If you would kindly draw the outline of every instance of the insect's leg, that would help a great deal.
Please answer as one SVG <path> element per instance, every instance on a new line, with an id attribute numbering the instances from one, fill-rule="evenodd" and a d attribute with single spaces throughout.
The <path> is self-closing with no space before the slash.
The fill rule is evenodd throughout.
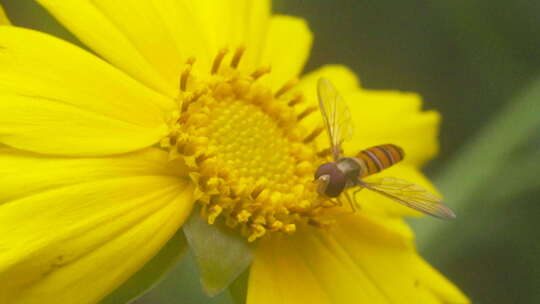
<path id="1" fill-rule="evenodd" d="M 329 207 L 342 206 L 342 201 L 338 198 L 327 198 L 327 200 L 325 200 L 325 207 Z"/>
<path id="2" fill-rule="evenodd" d="M 356 212 L 356 208 L 352 197 L 351 197 L 349 192 L 347 191 L 345 191 L 345 197 L 346 197 L 348 202 L 351 207 L 353 213 Z"/>
<path id="3" fill-rule="evenodd" d="M 355 203 L 358 201 L 356 199 L 356 195 L 363 189 L 364 189 L 363 187 L 359 187 L 359 188 L 355 190 L 352 194 L 353 201 L 358 208 L 361 208 L 361 206 Z"/>

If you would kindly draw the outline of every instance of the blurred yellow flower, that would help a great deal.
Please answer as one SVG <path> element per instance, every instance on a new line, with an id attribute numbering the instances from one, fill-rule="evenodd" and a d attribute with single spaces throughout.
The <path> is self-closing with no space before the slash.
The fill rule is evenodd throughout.
<path id="1" fill-rule="evenodd" d="M 5 13 L 2 7 L 0 7 L 0 25 L 10 24 L 10 22 Z"/>
<path id="2" fill-rule="evenodd" d="M 312 182 L 314 170 L 325 159 L 322 152 L 327 146 L 316 104 L 316 81 L 321 75 L 333 81 L 350 104 L 354 120 L 360 128 L 346 149 L 351 154 L 372 145 L 390 142 L 402 146 L 411 157 L 383 173 L 431 187 L 418 168 L 437 152 L 438 113 L 421 111 L 419 98 L 412 94 L 361 90 L 355 76 L 343 66 L 328 66 L 297 79 L 308 56 L 313 37 L 302 19 L 270 14 L 270 1 L 192 1 L 174 0 L 152 1 L 78 1 L 39 0 L 58 20 L 103 59 L 49 35 L 11 26 L 0 26 L 0 143 L 0 185 L 0 303 L 96 303 L 116 288 L 152 258 L 185 221 L 197 201 L 209 223 L 220 219 L 257 245 L 248 283 L 248 303 L 469 303 L 462 293 L 418 256 L 413 245 L 413 235 L 401 217 L 416 213 L 369 193 L 361 194 L 362 211 L 333 217 L 332 205 L 318 195 Z M 320 227 L 328 217 L 334 221 L 326 227 Z"/>

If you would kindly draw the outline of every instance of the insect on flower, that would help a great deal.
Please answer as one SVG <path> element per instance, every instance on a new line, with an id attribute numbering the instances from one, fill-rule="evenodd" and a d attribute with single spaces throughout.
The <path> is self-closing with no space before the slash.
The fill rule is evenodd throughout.
<path id="1" fill-rule="evenodd" d="M 343 142 L 351 137 L 353 129 L 349 110 L 345 102 L 331 82 L 323 77 L 318 82 L 318 94 L 320 110 L 329 136 L 333 161 L 325 163 L 319 166 L 315 174 L 315 178 L 318 183 L 318 193 L 330 198 L 336 198 L 341 205 L 340 197 L 343 193 L 354 212 L 357 205 L 356 194 L 364 188 L 380 194 L 406 206 L 441 219 L 447 220 L 455 218 L 455 213 L 442 203 L 442 199 L 423 188 L 410 182 L 394 178 L 386 177 L 367 182 L 363 178 L 379 172 L 401 161 L 405 155 L 403 149 L 393 144 L 380 145 L 361 151 L 354 157 L 343 157 L 341 146 Z M 351 195 L 347 190 L 354 187 L 356 188 Z"/>

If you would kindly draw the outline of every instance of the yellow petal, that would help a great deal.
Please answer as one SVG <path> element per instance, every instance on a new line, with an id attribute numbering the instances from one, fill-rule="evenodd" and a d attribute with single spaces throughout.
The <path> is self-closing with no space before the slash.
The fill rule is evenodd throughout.
<path id="1" fill-rule="evenodd" d="M 278 15 L 272 17 L 264 49 L 262 55 L 261 64 L 270 66 L 273 71 L 262 79 L 275 88 L 280 87 L 288 81 L 298 77 L 300 74 L 308 58 L 311 47 L 313 36 L 304 20 L 299 18 Z"/>
<path id="2" fill-rule="evenodd" d="M 416 94 L 385 91 L 378 91 L 361 89 L 353 72 L 342 66 L 326 66 L 303 77 L 299 87 L 312 105 L 318 106 L 316 92 L 316 82 L 321 76 L 330 80 L 340 92 L 350 110 L 354 126 L 354 136 L 344 143 L 345 152 L 349 155 L 353 155 L 363 149 L 382 144 L 391 143 L 399 145 L 405 150 L 406 156 L 404 162 L 417 166 L 421 166 L 438 152 L 438 131 L 440 120 L 440 115 L 433 111 L 421 111 L 421 100 Z M 311 115 L 305 122 L 312 124 L 322 124 L 321 115 Z M 327 139 L 321 136 L 319 139 L 323 145 L 328 145 Z"/>
<path id="3" fill-rule="evenodd" d="M 147 175 L 117 176 L 50 189 L 13 200 L 0 206 L 0 232 L 3 236 L 0 241 L 0 303 L 95 303 L 121 284 L 148 261 L 178 229 L 189 214 L 192 206 L 192 189 L 189 182 L 178 177 L 161 175 L 151 169 Z M 57 169 L 69 171 L 69 159 L 63 163 Z M 112 166 L 123 167 L 122 160 Z M 127 163 L 127 171 L 132 170 Z M 144 159 L 140 165 L 145 166 Z"/>
<path id="4" fill-rule="evenodd" d="M 143 1 L 133 0 L 119 1 L 99 0 L 95 1 L 81 0 L 68 1 L 58 0 L 39 0 L 57 19 L 87 45 L 99 54 L 140 81 L 173 97 L 177 92 L 178 80 L 186 60 L 192 56 L 197 58 L 195 69 L 210 71 L 211 62 L 221 48 L 226 47 L 235 48 L 241 45 L 247 45 L 246 59 L 253 63 L 259 52 L 255 45 L 259 45 L 264 37 L 270 11 L 270 4 L 269 0 L 259 1 L 210 1 L 206 0 L 196 1 L 168 0 Z"/>
<path id="5" fill-rule="evenodd" d="M 410 93 L 376 91 L 368 90 L 363 90 L 342 96 L 348 101 L 356 127 L 355 135 L 349 143 L 344 145 L 344 149 L 353 153 L 372 146 L 389 143 L 395 144 L 403 148 L 406 154 L 404 162 L 420 167 L 438 153 L 438 139 L 440 116 L 438 112 L 421 110 L 421 100 L 418 95 Z"/>
<path id="6" fill-rule="evenodd" d="M 267 36 L 268 28 L 270 24 L 271 4 L 271 0 L 262 0 L 258 1 L 244 0 L 246 23 L 239 26 L 246 32 L 245 37 L 245 43 L 248 49 L 246 56 L 246 61 L 248 67 L 259 65 L 261 58 L 265 40 Z M 233 1 L 236 2 L 240 3 L 240 1 Z"/>
<path id="7" fill-rule="evenodd" d="M 259 64 L 270 21 L 271 5 L 271 0 L 265 0 L 256 1 L 248 0 L 221 0 L 217 1 L 213 0 L 185 1 L 190 7 L 193 13 L 194 18 L 198 20 L 199 27 L 209 43 L 210 61 L 220 49 L 226 47 L 233 49 L 241 45 L 246 47 L 246 52 L 241 62 L 241 66 L 253 68 Z"/>
<path id="8" fill-rule="evenodd" d="M 167 132 L 165 113 L 176 106 L 172 100 L 150 90 L 96 57 L 72 45 L 51 36 L 33 31 L 9 26 L 0 28 L 0 96 L 0 142 L 22 149 L 44 153 L 82 155 L 96 155 L 131 151 L 152 145 L 160 140 Z"/>
<path id="9" fill-rule="evenodd" d="M 11 24 L 11 23 L 6 14 L 2 6 L 0 4 L 0 25 L 7 25 Z"/>
<path id="10" fill-rule="evenodd" d="M 424 263 L 416 254 L 407 235 L 409 230 L 403 223 L 395 220 L 389 224 L 375 218 L 370 218 L 358 215 L 340 217 L 337 224 L 327 230 L 305 226 L 292 236 L 276 235 L 262 241 L 251 269 L 248 290 L 248 304 L 284 303 L 314 303 L 319 304 L 344 303 L 468 303 L 467 299 L 454 286 Z"/>
<path id="11" fill-rule="evenodd" d="M 341 94 L 347 94 L 358 91 L 360 86 L 360 82 L 354 72 L 347 67 L 342 65 L 326 65 L 318 69 L 303 76 L 298 86 L 299 89 L 310 103 L 314 105 L 318 105 L 317 82 L 321 77 L 325 78 L 331 81 L 332 83 Z"/>
<path id="12" fill-rule="evenodd" d="M 168 153 L 158 149 L 153 148 L 113 157 L 87 158 L 66 158 L 46 156 L 17 150 L 0 146 L 0 184 L 3 188 L 0 192 L 0 206 L 4 203 L 57 188 L 75 185 L 91 181 L 115 178 L 122 178 L 134 176 L 153 176 L 157 175 L 170 176 L 184 176 L 187 171 L 180 162 L 168 162 Z"/>
<path id="13" fill-rule="evenodd" d="M 124 27 L 120 25 L 115 24 L 113 20 L 95 4 L 91 1 L 83 0 L 72 0 L 68 1 L 60 0 L 37 0 L 42 5 L 80 40 L 105 59 L 132 76 L 136 79 L 157 90 L 172 97 L 177 93 L 176 86 L 169 81 L 166 81 L 157 69 L 153 64 L 138 47 L 137 43 L 133 41 L 123 31 Z M 140 40 L 152 40 L 152 37 L 146 36 Z M 128 7 L 124 13 L 129 12 Z M 144 19 L 137 21 L 144 22 Z M 115 1 L 107 1 L 111 3 Z"/>
<path id="14" fill-rule="evenodd" d="M 377 230 L 384 226 L 387 230 L 388 224 L 385 218 L 370 217 L 371 223 L 366 225 L 367 221 L 356 215 L 352 215 L 339 221 L 335 230 L 330 230 L 329 237 L 335 240 L 336 242 L 359 268 L 361 268 L 390 300 L 390 302 L 417 303 L 469 303 L 468 299 L 450 282 L 425 262 L 416 252 L 411 243 L 401 245 L 397 242 L 377 236 Z M 369 225 L 377 222 L 376 226 Z"/>

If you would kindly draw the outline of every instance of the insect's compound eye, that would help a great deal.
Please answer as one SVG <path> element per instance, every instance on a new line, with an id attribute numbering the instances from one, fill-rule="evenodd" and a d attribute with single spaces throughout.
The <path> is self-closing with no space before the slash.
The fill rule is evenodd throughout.
<path id="1" fill-rule="evenodd" d="M 319 166 L 315 174 L 315 179 L 319 179 L 321 176 L 326 175 L 332 175 L 337 169 L 337 167 L 335 163 L 331 162 L 327 163 L 326 163 Z"/>
<path id="2" fill-rule="evenodd" d="M 315 178 L 319 184 L 318 186 L 318 190 L 320 194 L 330 197 L 335 197 L 339 196 L 345 187 L 346 181 L 346 177 L 343 172 L 342 173 L 335 162 L 329 162 L 331 163 L 326 163 L 320 166 L 315 174 Z"/>
<path id="3" fill-rule="evenodd" d="M 326 195 L 326 190 L 328 186 L 330 179 L 330 175 L 321 175 L 316 179 L 317 185 L 317 189 L 318 193 L 322 195 Z"/>

